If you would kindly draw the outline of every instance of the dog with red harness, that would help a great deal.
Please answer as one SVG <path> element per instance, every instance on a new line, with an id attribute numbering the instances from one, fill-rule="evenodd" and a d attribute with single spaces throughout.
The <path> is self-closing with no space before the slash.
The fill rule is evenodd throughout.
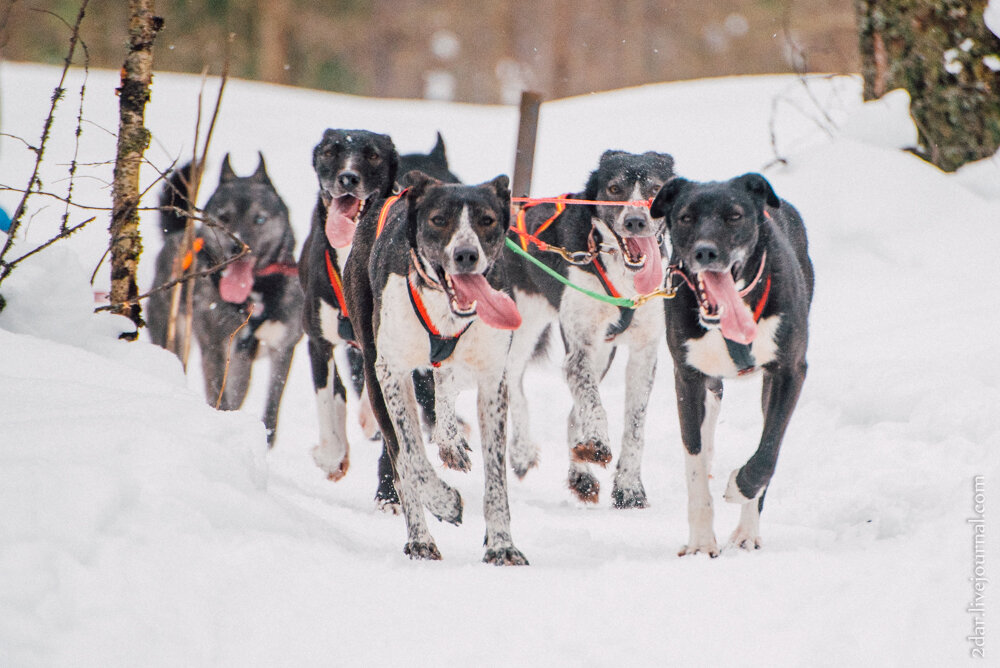
<path id="1" fill-rule="evenodd" d="M 507 400 L 505 364 L 512 331 L 520 325 L 521 317 L 506 288 L 504 241 L 510 218 L 510 195 L 506 175 L 476 186 L 443 183 L 415 171 L 404 180 L 410 187 L 397 198 L 388 199 L 377 216 L 371 211 L 359 225 L 345 273 L 348 309 L 364 354 L 365 378 L 374 412 L 390 452 L 408 535 L 405 551 L 412 559 L 441 559 L 424 517 L 424 506 L 439 519 L 458 524 L 462 517 L 462 499 L 457 491 L 439 479 L 426 456 L 411 375 L 414 370 L 433 368 L 439 428 L 443 420 L 455 421 L 454 399 L 461 384 L 471 383 L 478 389 L 478 410 L 485 479 L 486 562 L 507 565 L 528 563 L 512 542 L 505 467 Z M 358 249 L 371 248 L 368 262 Z"/>
<path id="2" fill-rule="evenodd" d="M 676 297 L 666 302 L 665 318 L 668 346 L 673 357 L 676 396 L 685 455 L 688 496 L 689 540 L 680 555 L 702 552 L 714 557 L 720 554 L 713 527 L 713 505 L 709 484 L 715 429 L 723 392 L 723 379 L 762 372 L 763 429 L 756 451 L 743 466 L 729 474 L 724 500 L 741 505 L 741 517 L 729 543 L 747 549 L 760 548 L 759 518 L 765 495 L 773 475 L 782 441 L 805 378 L 808 317 L 815 279 L 802 218 L 792 205 L 778 197 L 764 176 L 752 172 L 724 182 L 699 183 L 676 177 L 665 185 L 652 203 L 651 214 L 666 218 L 673 250 L 671 275 L 680 275 Z"/>

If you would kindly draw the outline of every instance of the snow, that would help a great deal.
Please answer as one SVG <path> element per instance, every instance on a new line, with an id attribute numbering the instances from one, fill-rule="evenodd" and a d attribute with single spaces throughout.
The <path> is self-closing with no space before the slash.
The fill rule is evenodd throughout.
<path id="1" fill-rule="evenodd" d="M 914 132 L 900 97 L 862 106 L 857 78 L 815 78 L 807 92 L 794 76 L 728 78 L 649 86 L 552 102 L 542 108 L 534 194 L 578 190 L 604 148 L 669 151 L 686 177 L 714 180 L 763 169 L 778 193 L 799 207 L 808 227 L 818 283 L 811 321 L 808 380 L 788 432 L 762 520 L 763 549 L 752 554 L 728 548 L 719 559 L 674 556 L 687 537 L 683 463 L 666 347 L 651 398 L 643 476 L 652 507 L 623 513 L 610 508 L 611 471 L 601 472 L 602 501 L 583 508 L 566 491 L 565 419 L 570 405 L 556 355 L 529 371 L 528 392 L 543 462 L 523 481 L 511 481 L 512 532 L 531 567 L 499 570 L 482 564 L 481 458 L 469 474 L 440 471 L 465 497 L 465 523 L 432 527 L 445 561 L 413 563 L 402 554 L 403 521 L 373 509 L 376 451 L 352 421 L 351 471 L 335 485 L 310 461 L 318 427 L 304 346 L 293 364 L 274 451 L 267 452 L 260 422 L 265 376 L 259 369 L 244 411 L 220 414 L 203 403 L 198 367 L 186 379 L 174 357 L 146 343 L 120 343 L 121 317 L 94 314 L 89 278 L 106 244 L 107 217 L 17 268 L 0 288 L 7 302 L 0 325 L 0 666 L 515 665 L 958 665 L 972 646 L 974 476 L 985 478 L 989 576 L 1000 562 L 994 500 L 1000 476 L 1000 373 L 995 257 L 1000 238 L 996 162 L 975 166 L 976 176 L 946 174 L 902 151 Z M 440 128 L 455 172 L 472 183 L 511 169 L 517 118 L 515 108 L 356 98 L 233 80 L 226 92 L 203 193 L 210 193 L 225 150 L 240 174 L 253 169 L 260 148 L 302 240 L 316 191 L 309 153 L 325 127 L 361 127 L 391 133 L 402 152 L 428 150 Z M 747 460 L 759 436 L 759 377 L 727 383 L 715 463 L 716 534 L 724 543 L 739 512 L 720 498 L 729 472 Z M 147 119 L 155 138 L 149 157 L 160 170 L 190 154 L 199 78 L 158 73 Z M 5 62 L 1 67 L 3 132 L 36 142 L 58 70 Z M 116 72 L 90 72 L 79 162 L 100 163 L 113 156 Z M 44 186 L 64 193 L 80 75 L 74 72 L 47 155 Z M 3 137 L 0 184 L 21 185 L 33 157 L 18 140 Z M 18 237 L 24 250 L 47 239 L 63 210 L 48 200 Z M 104 205 L 109 167 L 84 167 L 73 193 L 81 202 Z M 617 361 L 602 388 L 614 433 L 620 433 L 625 365 Z M 152 215 L 143 221 L 146 286 L 158 240 Z M 989 651 L 998 642 L 992 614 L 985 616 Z M 475 397 L 463 393 L 458 410 L 472 417 Z M 986 589 L 986 611 L 997 610 L 993 584 Z M 0 204 L 12 211 L 16 194 L 0 191 Z"/>
<path id="2" fill-rule="evenodd" d="M 996 35 L 1000 38 L 1000 0 L 990 0 L 984 10 L 984 21 L 988 29 L 992 31 Z"/>

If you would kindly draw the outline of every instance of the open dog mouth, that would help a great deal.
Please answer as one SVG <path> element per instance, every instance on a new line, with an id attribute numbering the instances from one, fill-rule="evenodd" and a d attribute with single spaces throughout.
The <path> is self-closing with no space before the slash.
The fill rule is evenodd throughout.
<path id="1" fill-rule="evenodd" d="M 635 273 L 633 280 L 636 291 L 642 294 L 650 293 L 661 287 L 663 280 L 662 256 L 660 250 L 660 245 L 656 236 L 621 237 L 612 229 L 613 234 L 621 250 L 624 263 L 627 268 Z"/>
<path id="2" fill-rule="evenodd" d="M 451 311 L 459 317 L 470 317 L 476 314 L 486 324 L 493 328 L 510 330 L 517 329 L 521 323 L 521 316 L 513 300 L 506 293 L 494 289 L 483 274 L 470 273 L 448 274 L 438 266 L 437 272 L 441 285 L 448 297 Z"/>
<path id="3" fill-rule="evenodd" d="M 345 194 L 338 197 L 330 196 L 325 223 L 325 232 L 330 245 L 335 248 L 341 248 L 351 245 L 359 221 L 365 209 L 368 199 L 361 199 L 352 194 Z"/>
<path id="4" fill-rule="evenodd" d="M 256 258 L 252 255 L 246 255 L 228 264 L 222 271 L 219 282 L 219 294 L 224 301 L 235 304 L 242 304 L 248 299 L 253 288 L 255 277 Z"/>
<path id="5" fill-rule="evenodd" d="M 736 287 L 735 276 L 739 274 L 740 268 L 738 263 L 728 270 L 720 271 L 701 271 L 696 274 L 694 283 L 695 293 L 699 308 L 699 320 L 706 329 L 720 328 L 725 338 L 738 343 L 749 344 L 755 339 L 757 327 L 752 314 Z"/>

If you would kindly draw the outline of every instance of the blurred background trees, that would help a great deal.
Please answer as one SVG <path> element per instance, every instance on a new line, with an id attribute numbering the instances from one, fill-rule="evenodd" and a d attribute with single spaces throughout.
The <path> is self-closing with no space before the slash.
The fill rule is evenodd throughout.
<path id="1" fill-rule="evenodd" d="M 709 3 L 684 0 L 492 0 L 483 3 L 464 0 L 156 0 L 156 11 L 166 22 L 157 42 L 156 67 L 159 71 L 200 72 L 206 65 L 217 74 L 223 61 L 228 33 L 236 35 L 230 49 L 233 76 L 369 96 L 443 99 L 480 103 L 515 103 L 522 88 L 536 89 L 549 99 L 646 83 L 724 75 L 795 71 L 856 72 L 859 68 L 856 27 L 852 0 L 717 0 Z M 11 60 L 59 63 L 64 56 L 65 26 L 30 9 L 38 6 L 64 17 L 76 14 L 78 0 L 20 0 L 12 11 L 1 56 Z M 127 37 L 121 0 L 91 0 L 82 36 L 89 49 L 91 66 L 118 69 Z"/>

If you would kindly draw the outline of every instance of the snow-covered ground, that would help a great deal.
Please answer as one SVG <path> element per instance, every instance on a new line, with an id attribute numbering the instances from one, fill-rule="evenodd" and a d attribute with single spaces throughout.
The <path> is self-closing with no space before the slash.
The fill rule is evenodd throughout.
<path id="1" fill-rule="evenodd" d="M 763 549 L 753 554 L 730 548 L 718 559 L 674 556 L 687 537 L 683 466 L 668 354 L 664 345 L 651 404 L 643 471 L 651 508 L 618 512 L 609 507 L 610 471 L 602 473 L 602 503 L 582 508 L 566 491 L 565 419 L 570 406 L 556 354 L 528 374 L 533 423 L 544 451 L 540 468 L 511 483 L 512 530 L 531 567 L 505 570 L 482 565 L 482 479 L 478 451 L 471 474 L 440 471 L 466 498 L 465 523 L 432 527 L 445 561 L 419 564 L 403 556 L 403 519 L 377 513 L 372 502 L 377 448 L 352 427 L 351 471 L 341 483 L 330 483 L 309 458 L 318 429 L 305 351 L 298 352 L 283 405 L 276 449 L 267 453 L 262 425 L 263 382 L 256 384 L 243 412 L 219 414 L 204 403 L 197 371 L 186 379 L 174 357 L 146 343 L 119 343 L 120 318 L 92 314 L 94 289 L 106 289 L 106 266 L 87 284 L 106 244 L 106 213 L 82 233 L 23 263 L 0 288 L 7 302 L 0 329 L 0 666 L 654 665 L 947 666 L 969 658 L 977 618 L 985 621 L 986 656 L 1000 652 L 1000 355 L 996 254 L 1000 244 L 1000 169 L 995 158 L 949 176 L 898 149 L 915 140 L 903 98 L 862 106 L 857 79 L 816 79 L 809 95 L 793 76 L 707 80 L 645 87 L 554 102 L 542 107 L 534 195 L 578 190 L 604 148 L 671 152 L 681 175 L 719 180 L 765 167 L 779 153 L 788 161 L 765 171 L 779 194 L 799 207 L 807 224 L 817 278 L 806 385 L 788 433 L 762 519 Z M 226 91 L 203 194 L 211 191 L 222 155 L 231 150 L 237 172 L 250 172 L 260 148 L 302 240 L 316 191 L 309 156 L 324 127 L 360 127 L 391 133 L 402 152 L 428 150 L 441 129 L 455 173 L 472 183 L 511 169 L 517 116 L 513 108 L 365 99 L 234 81 Z M 74 196 L 80 203 L 107 206 L 112 155 L 116 122 L 116 72 L 90 73 Z M 739 513 L 720 498 L 727 475 L 751 454 L 759 437 L 759 377 L 727 383 L 716 452 L 716 534 L 725 540 Z M 157 74 L 147 118 L 155 139 L 148 156 L 161 169 L 191 153 L 199 77 Z M 58 72 L 53 68 L 5 63 L 0 67 L 3 131 L 35 144 Z M 46 158 L 45 189 L 65 194 L 81 72 L 73 73 Z M 982 476 L 988 546 L 981 613 L 967 612 L 974 599 L 975 476 Z M 6 135 L 0 145 L 0 184 L 23 187 L 34 155 Z M 64 209 L 41 198 L 18 247 L 26 249 L 48 238 Z M 617 361 L 602 389 L 615 434 L 620 432 L 624 365 Z M 159 241 L 153 215 L 146 215 L 142 280 L 148 286 Z M 18 197 L 0 190 L 0 203 L 11 212 Z M 459 409 L 471 417 L 475 398 L 463 394 Z"/>

